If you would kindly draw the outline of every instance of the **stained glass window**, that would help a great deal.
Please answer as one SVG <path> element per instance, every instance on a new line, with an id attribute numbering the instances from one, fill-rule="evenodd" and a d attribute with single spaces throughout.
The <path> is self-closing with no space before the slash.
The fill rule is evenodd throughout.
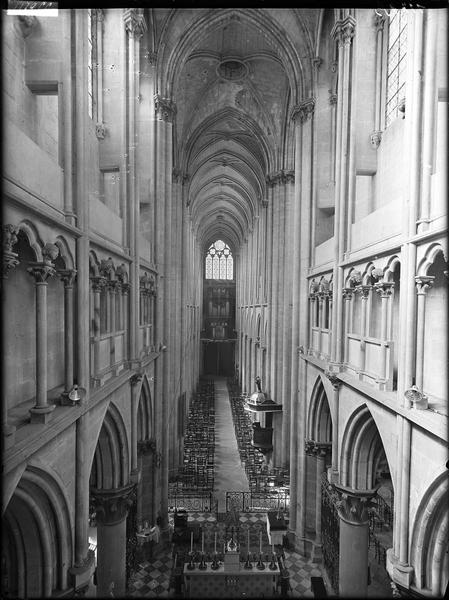
<path id="1" fill-rule="evenodd" d="M 407 31 L 407 9 L 391 9 L 389 19 L 388 41 L 387 62 L 387 88 L 386 107 L 385 118 L 387 127 L 398 115 L 400 106 L 405 97 L 406 59 Z"/>
<path id="2" fill-rule="evenodd" d="M 206 255 L 205 264 L 205 275 L 206 279 L 222 279 L 233 280 L 233 259 L 231 251 L 228 245 L 221 240 L 218 240 L 210 246 Z"/>

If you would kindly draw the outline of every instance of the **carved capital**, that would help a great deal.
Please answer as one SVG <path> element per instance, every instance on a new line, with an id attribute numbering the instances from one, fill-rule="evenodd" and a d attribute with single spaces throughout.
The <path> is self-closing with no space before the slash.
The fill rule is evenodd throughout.
<path id="1" fill-rule="evenodd" d="M 105 277 L 93 276 L 90 278 L 92 290 L 94 292 L 101 292 L 104 288 L 106 284 L 107 281 Z"/>
<path id="2" fill-rule="evenodd" d="M 373 286 L 369 285 L 359 285 L 356 289 L 357 292 L 361 294 L 362 298 L 362 300 L 366 300 L 368 297 L 371 290 Z"/>
<path id="3" fill-rule="evenodd" d="M 374 288 L 377 293 L 383 298 L 387 298 L 391 296 L 393 292 L 394 286 L 394 282 L 389 282 L 381 281 L 374 284 Z"/>
<path id="4" fill-rule="evenodd" d="M 98 522 L 104 525 L 112 525 L 120 523 L 127 515 L 129 509 L 133 502 L 132 496 L 136 485 L 132 484 L 121 488 L 103 489 L 90 489 L 95 501 L 96 517 Z"/>
<path id="5" fill-rule="evenodd" d="M 157 452 L 156 451 L 156 441 L 153 439 L 148 439 L 144 440 L 141 440 L 137 442 L 137 449 L 138 455 L 146 455 Z"/>
<path id="6" fill-rule="evenodd" d="M 329 90 L 329 102 L 331 106 L 333 106 L 337 104 L 337 94 L 333 93 Z"/>
<path id="7" fill-rule="evenodd" d="M 384 27 L 386 19 L 386 15 L 384 14 L 379 14 L 379 13 L 375 11 L 374 13 L 373 24 L 377 32 L 382 31 Z"/>
<path id="8" fill-rule="evenodd" d="M 312 65 L 315 71 L 317 72 L 322 64 L 323 63 L 323 59 L 321 57 L 317 56 L 311 59 Z"/>
<path id="9" fill-rule="evenodd" d="M 66 288 L 72 288 L 75 280 L 76 278 L 77 270 L 75 269 L 60 269 L 58 270 L 57 271 L 57 276 L 61 279 L 64 284 L 65 289 Z"/>
<path id="10" fill-rule="evenodd" d="M 353 295 L 353 288 L 343 288 L 342 293 L 344 301 L 345 300 L 351 300 Z"/>
<path id="11" fill-rule="evenodd" d="M 29 262 L 30 265 L 27 269 L 28 273 L 35 279 L 36 284 L 47 284 L 49 278 L 56 274 L 56 270 L 50 265 L 44 262 Z"/>
<path id="12" fill-rule="evenodd" d="M 122 283 L 121 286 L 122 294 L 124 295 L 128 295 L 131 287 L 129 283 Z"/>
<path id="13" fill-rule="evenodd" d="M 147 29 L 147 27 L 144 15 L 143 9 L 139 8 L 132 9 L 125 9 L 123 15 L 126 30 L 129 35 L 138 38 L 142 36 Z"/>
<path id="14" fill-rule="evenodd" d="M 332 37 L 337 41 L 340 46 L 345 45 L 349 45 L 351 41 L 355 34 L 355 26 L 356 20 L 351 16 L 349 15 L 344 19 L 336 22 L 331 33 Z"/>
<path id="15" fill-rule="evenodd" d="M 162 120 L 166 122 L 172 122 L 176 113 L 176 106 L 174 102 L 167 98 L 164 98 L 158 94 L 154 95 L 155 110 L 155 114 L 158 120 Z"/>
<path id="16" fill-rule="evenodd" d="M 172 170 L 172 176 L 173 182 L 177 183 L 181 181 L 181 171 L 177 168 L 174 167 Z"/>
<path id="17" fill-rule="evenodd" d="M 339 379 L 338 374 L 332 371 L 326 370 L 325 370 L 324 374 L 329 380 L 331 384 L 335 390 L 338 390 L 341 385 L 342 385 L 342 381 Z"/>
<path id="18" fill-rule="evenodd" d="M 105 259 L 101 260 L 100 264 L 99 271 L 102 277 L 107 278 L 114 272 L 114 267 L 113 262 L 111 257 L 107 258 L 109 259 Z"/>
<path id="19" fill-rule="evenodd" d="M 415 279 L 417 294 L 420 295 L 426 295 L 428 290 L 432 287 L 435 277 L 433 276 L 416 276 Z"/>
<path id="20" fill-rule="evenodd" d="M 97 123 L 95 127 L 95 131 L 97 139 L 101 139 L 102 141 L 105 137 L 106 133 L 106 128 L 104 124 L 99 122 L 100 123 Z"/>
<path id="21" fill-rule="evenodd" d="M 148 61 L 151 66 L 155 66 L 157 62 L 157 53 L 153 51 L 149 51 L 145 53 L 145 57 Z"/>
<path id="22" fill-rule="evenodd" d="M 331 485 L 337 492 L 340 498 L 336 505 L 340 518 L 350 524 L 355 525 L 363 525 L 368 523 L 369 517 L 368 509 L 371 507 L 372 499 L 377 493 L 377 489 L 363 490 L 354 490 L 350 488 L 336 484 Z"/>
<path id="23" fill-rule="evenodd" d="M 379 147 L 382 137 L 382 131 L 380 130 L 374 130 L 370 135 L 370 142 L 373 149 L 377 149 Z"/>
<path id="24" fill-rule="evenodd" d="M 318 458 L 324 458 L 328 455 L 330 451 L 332 446 L 332 442 L 315 442 L 317 441 L 313 442 L 313 447 L 312 451 L 314 455 Z"/>
<path id="25" fill-rule="evenodd" d="M 304 451 L 306 455 L 312 456 L 313 454 L 315 442 L 312 440 L 306 440 L 305 443 Z"/>
<path id="26" fill-rule="evenodd" d="M 107 290 L 113 293 L 116 293 L 120 287 L 120 283 L 117 279 L 113 279 L 111 280 L 107 280 L 106 282 L 106 286 Z"/>
<path id="27" fill-rule="evenodd" d="M 306 122 L 309 118 L 313 116 L 315 105 L 315 98 L 308 98 L 292 108 L 291 117 L 295 122 L 298 118 L 301 124 L 302 123 Z"/>

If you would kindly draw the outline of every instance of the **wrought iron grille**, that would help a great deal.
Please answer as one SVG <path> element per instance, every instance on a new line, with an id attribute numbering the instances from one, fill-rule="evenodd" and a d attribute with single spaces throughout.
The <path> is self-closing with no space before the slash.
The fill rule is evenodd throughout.
<path id="1" fill-rule="evenodd" d="M 327 479 L 326 474 L 323 474 L 321 486 L 321 517 L 322 539 L 323 562 L 335 594 L 338 595 L 339 583 L 339 552 L 340 522 L 336 505 L 338 499 L 338 495 L 331 487 Z"/>
<path id="2" fill-rule="evenodd" d="M 288 512 L 290 496 L 288 492 L 280 494 L 265 492 L 252 492 L 230 491 L 226 493 L 226 511 L 228 512 L 233 509 L 240 512 L 262 512 L 280 510 L 284 513 Z"/>
<path id="3" fill-rule="evenodd" d="M 183 492 L 169 495 L 168 500 L 169 511 L 172 512 L 176 509 L 184 509 L 191 512 L 216 512 L 216 501 L 213 496 L 212 492 L 200 493 L 181 493 Z"/>
<path id="4" fill-rule="evenodd" d="M 132 503 L 129 509 L 126 521 L 126 586 L 128 586 L 129 579 L 133 571 L 135 570 L 137 562 L 136 552 L 137 546 L 137 496 L 136 489 L 134 489 L 131 495 L 130 499 Z"/>

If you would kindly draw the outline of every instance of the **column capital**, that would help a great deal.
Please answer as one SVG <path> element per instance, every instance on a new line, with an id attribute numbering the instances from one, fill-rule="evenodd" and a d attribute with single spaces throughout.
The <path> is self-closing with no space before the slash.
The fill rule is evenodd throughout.
<path id="1" fill-rule="evenodd" d="M 368 297 L 371 290 L 373 286 L 369 285 L 361 285 L 356 288 L 356 291 L 362 295 L 362 300 L 366 300 Z"/>
<path id="2" fill-rule="evenodd" d="M 130 283 L 124 282 L 126 283 L 122 283 L 121 286 L 122 294 L 124 295 L 128 295 L 131 287 Z"/>
<path id="3" fill-rule="evenodd" d="M 91 276 L 90 279 L 92 287 L 93 292 L 99 292 L 103 290 L 105 286 L 107 281 L 105 277 L 99 276 Z"/>
<path id="4" fill-rule="evenodd" d="M 18 254 L 11 251 L 3 250 L 2 271 L 2 275 L 3 279 L 7 279 L 10 270 L 16 267 L 20 262 L 18 259 Z"/>
<path id="5" fill-rule="evenodd" d="M 354 289 L 349 287 L 348 287 L 342 289 L 342 295 L 344 300 L 351 300 L 353 295 Z"/>
<path id="6" fill-rule="evenodd" d="M 58 269 L 57 272 L 57 276 L 63 281 L 65 289 L 66 288 L 72 288 L 75 280 L 76 278 L 77 270 L 75 269 Z"/>
<path id="7" fill-rule="evenodd" d="M 332 107 L 333 106 L 337 104 L 338 97 L 336 93 L 333 93 L 330 89 L 329 92 L 329 103 Z"/>
<path id="8" fill-rule="evenodd" d="M 29 262 L 30 265 L 27 269 L 28 273 L 35 279 L 36 284 L 47 284 L 49 278 L 55 275 L 56 271 L 53 267 L 48 264 L 44 262 Z"/>
<path id="9" fill-rule="evenodd" d="M 415 279 L 416 287 L 418 296 L 419 295 L 425 295 L 430 288 L 432 287 L 435 277 L 433 276 L 416 276 Z"/>
<path id="10" fill-rule="evenodd" d="M 143 377 L 144 376 L 140 373 L 135 373 L 135 374 L 131 376 L 130 380 L 129 380 L 132 386 L 136 386 L 137 385 L 142 381 Z"/>
<path id="11" fill-rule="evenodd" d="M 147 29 L 147 27 L 144 15 L 143 9 L 139 8 L 130 8 L 128 9 L 124 9 L 123 16 L 124 21 L 126 30 L 129 35 L 136 38 L 140 38 Z"/>
<path id="12" fill-rule="evenodd" d="M 304 451 L 306 455 L 312 456 L 314 453 L 314 448 L 315 444 L 314 440 L 306 440 L 305 442 Z"/>
<path id="13" fill-rule="evenodd" d="M 12 252 L 12 247 L 16 244 L 18 240 L 19 228 L 11 224 L 7 224 L 2 226 L 2 246 L 4 251 Z"/>
<path id="14" fill-rule="evenodd" d="M 315 455 L 319 458 L 325 458 L 328 453 L 329 455 L 330 449 L 331 451 L 332 443 L 330 442 L 318 442 L 314 441 L 313 443 L 313 447 L 312 451 L 314 455 Z"/>
<path id="15" fill-rule="evenodd" d="M 332 371 L 326 370 L 325 370 L 324 374 L 330 382 L 334 389 L 337 391 L 342 384 L 342 381 L 339 379 L 338 374 Z"/>
<path id="16" fill-rule="evenodd" d="M 337 41 L 340 46 L 349 45 L 351 41 L 355 34 L 355 26 L 356 22 L 355 18 L 350 15 L 348 15 L 345 19 L 337 21 L 334 26 L 331 32 L 331 36 Z"/>
<path id="17" fill-rule="evenodd" d="M 374 284 L 374 288 L 377 293 L 383 298 L 387 298 L 391 296 L 393 292 L 394 288 L 394 282 L 391 282 L 381 281 Z"/>
<path id="18" fill-rule="evenodd" d="M 333 489 L 338 493 L 340 499 L 336 504 L 337 510 L 340 518 L 349 524 L 356 525 L 364 525 L 368 523 L 369 518 L 369 514 L 368 510 L 371 506 L 372 498 L 377 494 L 377 488 L 365 490 L 358 490 L 337 484 L 332 484 Z"/>
<path id="19" fill-rule="evenodd" d="M 104 525 L 114 525 L 120 523 L 127 515 L 129 509 L 133 502 L 132 495 L 135 489 L 135 484 L 130 484 L 121 488 L 101 489 L 91 488 L 91 493 L 95 499 L 97 520 Z"/>
<path id="20" fill-rule="evenodd" d="M 373 19 L 373 24 L 376 30 L 376 32 L 382 31 L 384 27 L 386 19 L 386 15 L 384 14 L 379 14 L 378 12 L 374 12 Z"/>
<path id="21" fill-rule="evenodd" d="M 148 439 L 144 440 L 139 440 L 137 443 L 137 449 L 138 455 L 146 455 L 151 454 L 156 452 L 156 441 L 153 439 Z"/>
<path id="22" fill-rule="evenodd" d="M 167 122 L 172 122 L 176 113 L 176 105 L 173 101 L 168 98 L 165 98 L 158 94 L 154 95 L 155 116 L 160 120 Z"/>
<path id="23" fill-rule="evenodd" d="M 308 118 L 313 116 L 315 105 L 315 98 L 311 97 L 302 101 L 297 105 L 293 106 L 291 113 L 291 119 L 296 122 L 297 118 L 301 124 L 307 121 Z"/>

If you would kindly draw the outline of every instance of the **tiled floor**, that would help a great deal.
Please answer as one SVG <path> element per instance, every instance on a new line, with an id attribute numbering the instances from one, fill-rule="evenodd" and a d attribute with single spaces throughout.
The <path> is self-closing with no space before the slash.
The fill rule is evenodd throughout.
<path id="1" fill-rule="evenodd" d="M 133 597 L 146 597 L 150 598 L 163 597 L 176 597 L 174 589 L 169 589 L 170 581 L 170 575 L 173 564 L 172 553 L 173 549 L 171 544 L 161 542 L 154 550 L 152 560 L 140 563 L 137 571 L 131 579 L 129 587 L 129 595 Z M 306 597 L 314 598 L 310 588 L 310 577 L 315 576 L 321 576 L 320 567 L 296 553 L 284 550 L 285 559 L 284 563 L 290 574 L 290 581 L 291 589 L 289 596 L 295 598 Z M 266 530 L 266 516 L 262 513 L 248 513 L 239 517 L 239 529 L 242 554 L 246 554 L 248 527 L 250 532 L 250 545 L 251 553 L 258 549 L 260 532 L 262 532 L 263 548 L 263 554 L 270 552 Z M 218 532 L 218 548 L 223 537 L 226 523 L 217 523 L 215 517 L 209 514 L 191 513 L 188 522 L 202 527 L 205 534 L 205 553 L 213 551 L 215 532 Z M 193 549 L 200 550 L 198 542 Z"/>

